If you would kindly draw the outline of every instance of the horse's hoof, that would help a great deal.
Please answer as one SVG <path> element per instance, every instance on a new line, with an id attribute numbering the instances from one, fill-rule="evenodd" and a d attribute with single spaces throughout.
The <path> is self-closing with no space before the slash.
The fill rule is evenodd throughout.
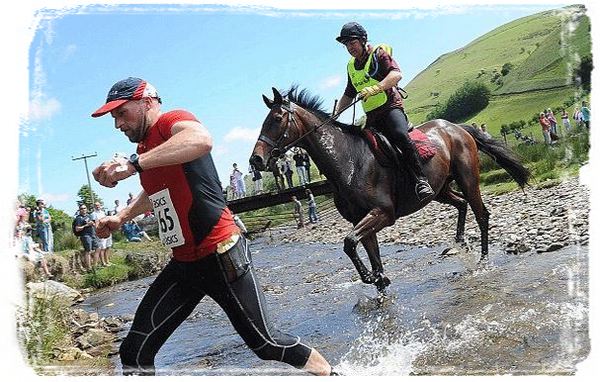
<path id="1" fill-rule="evenodd" d="M 390 279 L 383 275 L 381 275 L 377 277 L 374 283 L 376 286 L 379 292 L 384 292 L 386 287 L 390 285 L 391 284 Z"/>
<path id="2" fill-rule="evenodd" d="M 368 284 L 372 284 L 376 282 L 376 279 L 371 275 L 367 275 L 365 276 L 361 276 L 361 279 L 363 283 Z"/>

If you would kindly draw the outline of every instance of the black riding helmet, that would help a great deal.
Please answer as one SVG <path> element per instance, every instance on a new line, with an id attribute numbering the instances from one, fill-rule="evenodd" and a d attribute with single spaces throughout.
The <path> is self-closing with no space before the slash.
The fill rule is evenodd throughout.
<path id="1" fill-rule="evenodd" d="M 343 44 L 350 40 L 355 39 L 360 39 L 364 44 L 367 40 L 367 32 L 359 23 L 355 22 L 350 22 L 345 24 L 344 24 L 340 32 L 340 36 L 336 37 L 337 41 Z"/>

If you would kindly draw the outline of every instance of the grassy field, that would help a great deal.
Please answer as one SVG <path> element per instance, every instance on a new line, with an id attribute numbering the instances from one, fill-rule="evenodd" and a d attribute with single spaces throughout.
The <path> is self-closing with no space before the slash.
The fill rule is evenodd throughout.
<path id="1" fill-rule="evenodd" d="M 540 13 L 513 21 L 491 31 L 458 50 L 442 55 L 405 86 L 409 94 L 406 104 L 407 112 L 414 124 L 426 121 L 428 115 L 437 104 L 443 104 L 449 96 L 467 81 L 478 81 L 488 86 L 493 96 L 489 106 L 477 116 L 473 116 L 469 121 L 478 120 L 499 131 L 501 124 L 521 120 L 529 120 L 532 114 L 543 108 L 560 106 L 574 94 L 573 72 L 583 57 L 591 54 L 590 22 L 582 7 L 574 6 Z M 511 68 L 503 75 L 502 68 L 508 64 Z"/>

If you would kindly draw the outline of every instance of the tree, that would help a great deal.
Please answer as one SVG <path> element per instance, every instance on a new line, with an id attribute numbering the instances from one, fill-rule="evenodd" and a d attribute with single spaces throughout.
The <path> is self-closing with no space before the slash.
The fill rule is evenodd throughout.
<path id="1" fill-rule="evenodd" d="M 37 198 L 37 197 L 31 194 L 23 193 L 18 196 L 19 201 L 26 207 L 28 207 L 32 210 L 36 208 L 37 206 L 36 202 Z"/>
<path id="2" fill-rule="evenodd" d="M 507 135 L 510 131 L 508 125 L 504 124 L 501 125 L 501 129 L 500 131 L 504 139 L 505 143 L 506 145 L 507 143 Z"/>
<path id="3" fill-rule="evenodd" d="M 62 210 L 55 208 L 47 204 L 46 208 L 51 217 L 51 223 L 54 234 L 55 240 L 62 236 L 66 232 L 70 232 L 72 217 L 67 213 Z M 30 208 L 33 213 L 37 208 L 37 204 L 36 202 L 38 198 L 34 195 L 25 193 L 21 193 L 18 198 L 23 205 Z M 35 227 L 35 222 L 31 221 L 33 217 L 31 213 L 27 220 Z M 55 249 L 58 249 L 55 245 Z"/>
<path id="4" fill-rule="evenodd" d="M 593 68 L 592 56 L 586 56 L 582 58 L 579 66 L 576 70 L 574 74 L 574 79 L 575 83 L 580 84 L 586 91 L 590 91 L 591 87 L 591 72 Z"/>
<path id="5" fill-rule="evenodd" d="M 509 63 L 505 63 L 502 67 L 501 72 L 502 76 L 506 76 L 514 66 L 513 64 Z"/>
<path id="6" fill-rule="evenodd" d="M 98 197 L 98 195 L 92 190 L 90 188 L 86 183 L 80 189 L 78 192 L 79 199 L 77 203 L 78 205 L 85 204 L 89 211 L 93 211 L 93 206 L 94 202 L 100 202 L 102 205 L 103 203 L 102 199 Z"/>

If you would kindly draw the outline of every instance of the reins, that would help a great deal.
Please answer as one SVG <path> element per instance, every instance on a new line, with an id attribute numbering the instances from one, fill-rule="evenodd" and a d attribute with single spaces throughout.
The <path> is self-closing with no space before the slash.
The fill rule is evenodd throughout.
<path id="1" fill-rule="evenodd" d="M 299 137 L 282 148 L 279 148 L 279 144 L 286 135 L 292 122 L 297 126 L 297 124 L 294 118 L 294 110 L 291 101 L 289 107 L 285 105 L 281 105 L 288 113 L 290 117 L 288 117 L 288 123 L 284 132 L 276 144 L 270 139 L 261 135 L 259 139 L 273 146 L 272 156 L 278 157 L 281 155 L 275 155 L 277 149 L 281 154 L 286 152 L 307 136 L 311 134 L 321 127 L 336 120 L 344 111 L 353 106 L 361 100 L 362 100 L 362 96 L 359 94 L 357 98 L 348 105 L 324 121 L 310 129 Z"/>

